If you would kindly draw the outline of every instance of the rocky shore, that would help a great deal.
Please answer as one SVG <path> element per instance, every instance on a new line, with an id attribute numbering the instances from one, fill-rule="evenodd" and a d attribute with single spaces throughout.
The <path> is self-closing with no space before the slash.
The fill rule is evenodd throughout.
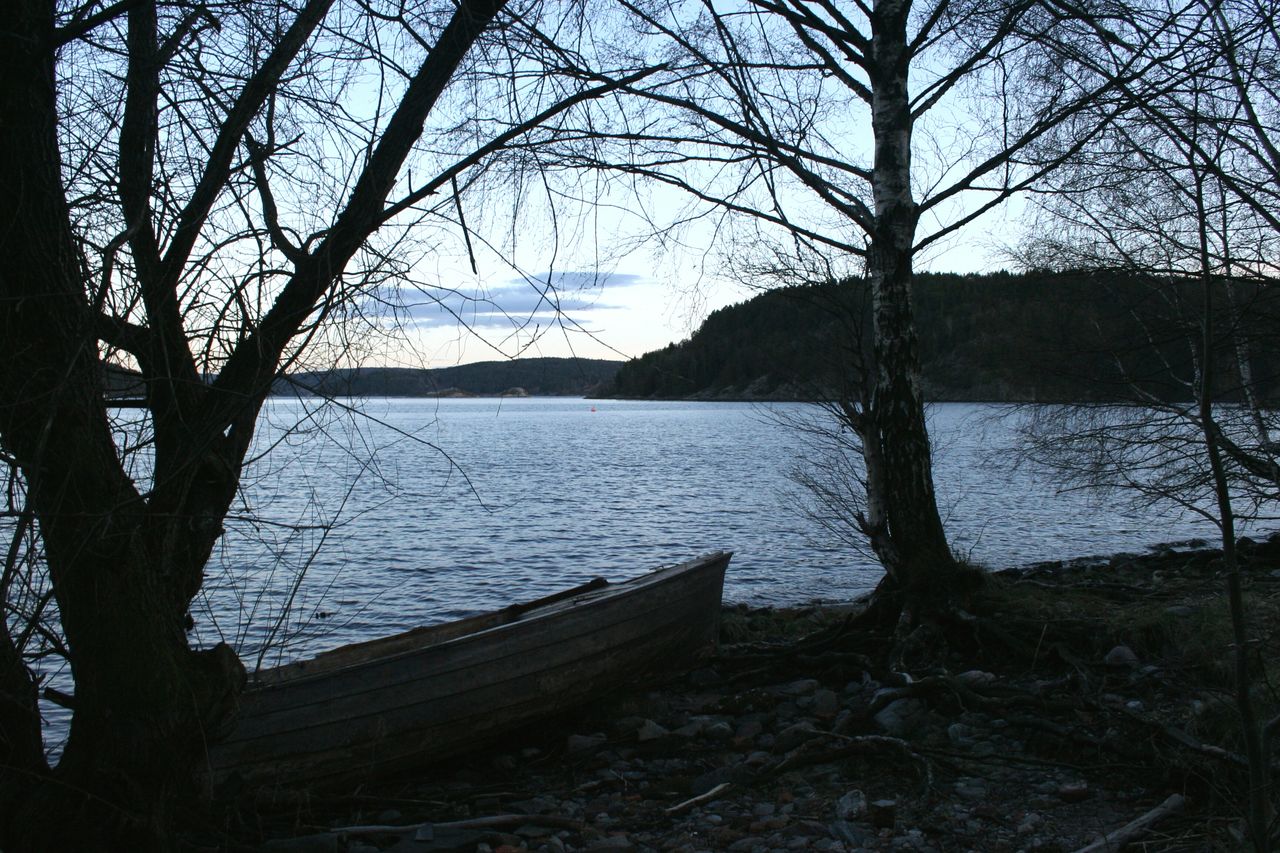
<path id="1" fill-rule="evenodd" d="M 949 637 L 911 666 L 888 667 L 847 627 L 852 605 L 772 610 L 726 608 L 721 653 L 692 672 L 598 705 L 448 766 L 341 795 L 266 791 L 228 811 L 219 833 L 240 849 L 301 853 L 463 851 L 481 853 L 680 850 L 777 851 L 1042 851 L 1117 850 L 1128 839 L 1141 839 L 1143 850 L 1226 850 L 1241 844 L 1240 789 L 1244 776 L 1229 682 L 1228 647 L 1219 555 L 1199 542 L 1140 554 L 1042 565 L 996 573 L 969 609 L 978 623 L 968 644 Z M 1280 644 L 1280 538 L 1242 544 L 1259 660 L 1257 679 L 1264 720 L 1276 711 L 1265 668 Z M 208 836 L 195 847 L 226 846 Z"/>

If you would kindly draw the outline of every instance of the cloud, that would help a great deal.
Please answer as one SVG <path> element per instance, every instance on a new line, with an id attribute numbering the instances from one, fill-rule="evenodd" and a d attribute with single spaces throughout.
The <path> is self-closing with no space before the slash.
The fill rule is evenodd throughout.
<path id="1" fill-rule="evenodd" d="M 398 318 L 419 327 L 451 326 L 461 322 L 474 327 L 513 327 L 533 322 L 545 324 L 553 322 L 562 314 L 574 318 L 586 312 L 621 308 L 604 298 L 606 289 L 613 291 L 645 283 L 646 277 L 636 274 L 585 270 L 546 273 L 511 279 L 485 287 L 458 289 L 423 286 L 384 290 L 379 301 L 385 306 L 396 305 Z"/>

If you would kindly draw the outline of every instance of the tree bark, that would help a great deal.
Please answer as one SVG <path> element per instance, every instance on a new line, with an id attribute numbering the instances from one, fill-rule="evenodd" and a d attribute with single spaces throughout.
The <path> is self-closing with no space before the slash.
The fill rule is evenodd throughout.
<path id="1" fill-rule="evenodd" d="M 190 242 L 174 239 L 163 254 L 154 231 L 152 204 L 159 82 L 155 4 L 128 4 L 126 104 L 120 129 L 117 184 L 136 282 L 143 296 L 144 321 L 128 329 L 131 347 L 146 375 L 155 453 L 150 491 L 142 495 L 119 457 L 108 418 L 98 332 L 120 324 L 98 315 L 99 284 L 88 277 L 64 192 L 58 133 L 56 8 L 52 0 L 15 0 L 0 35 L 0 228 L 0 441 L 26 479 L 28 505 L 38 526 L 76 685 L 70 738 L 55 771 L 41 766 L 39 729 L 21 716 L 34 705 L 34 686 L 11 643 L 0 643 L 0 699 L 14 697 L 0 712 L 0 770 L 0 789 L 21 793 L 0 807 L 0 845 L 5 849 L 168 850 L 177 811 L 193 803 L 196 770 L 244 683 L 244 668 L 228 646 L 197 652 L 186 643 L 186 615 L 236 489 L 258 414 L 288 345 L 327 294 L 353 254 L 384 221 L 386 198 L 433 107 L 472 44 L 501 10 L 504 0 L 463 0 L 407 88 L 334 226 L 312 254 L 296 259 L 294 273 L 259 326 L 241 337 L 216 381 L 206 385 L 195 367 L 177 293 Z M 228 115 L 182 223 L 198 231 L 228 171 L 242 131 L 326 12 L 329 0 L 310 0 L 264 62 Z"/>
<path id="2" fill-rule="evenodd" d="M 915 610 L 948 604 L 956 591 L 961 572 L 949 548 L 936 503 L 921 381 L 919 345 L 914 323 L 911 294 L 913 251 L 917 214 L 911 188 L 911 142 L 913 126 L 907 77 L 911 60 L 907 32 L 911 0 L 877 0 L 872 17 L 871 108 L 875 149 L 873 173 L 874 222 L 869 236 L 868 271 L 873 297 L 874 346 L 877 370 L 869 439 L 877 443 L 884 472 L 884 487 L 889 529 L 897 558 L 896 565 L 885 567 L 893 574 L 909 608 Z"/>
<path id="3" fill-rule="evenodd" d="M 191 795 L 188 779 L 206 738 L 243 680 L 243 669 L 227 647 L 197 653 L 187 646 L 183 621 L 196 578 L 219 531 L 197 524 L 189 513 L 153 517 L 120 463 L 109 428 L 93 318 L 61 183 L 54 81 L 53 6 L 47 2 L 15 3 L 0 41 L 0 196 L 7 199 L 0 234 L 0 402 L 0 438 L 25 474 L 29 506 L 38 521 L 77 685 L 71 735 L 57 770 L 41 778 L 30 778 L 43 767 L 5 767 L 7 781 L 24 795 L 10 801 L 4 849 L 162 849 L 170 809 Z M 184 465 L 188 494 L 207 499 L 207 464 Z M 41 751 L 38 728 L 21 730 L 8 751 L 24 755 Z M 224 476 L 213 487 L 229 501 L 235 483 Z"/>

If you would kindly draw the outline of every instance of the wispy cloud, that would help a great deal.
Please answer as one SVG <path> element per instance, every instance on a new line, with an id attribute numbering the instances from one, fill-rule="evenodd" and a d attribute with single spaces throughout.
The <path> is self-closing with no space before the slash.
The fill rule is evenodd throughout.
<path id="1" fill-rule="evenodd" d="M 553 322 L 560 314 L 575 318 L 586 312 L 621 308 L 608 299 L 605 293 L 645 283 L 645 277 L 637 274 L 585 270 L 547 273 L 511 279 L 483 288 L 448 289 L 443 287 L 409 286 L 383 292 L 381 302 L 395 306 L 400 319 L 419 327 L 449 326 L 461 322 L 473 327 L 511 327 L 532 322 L 545 324 Z"/>

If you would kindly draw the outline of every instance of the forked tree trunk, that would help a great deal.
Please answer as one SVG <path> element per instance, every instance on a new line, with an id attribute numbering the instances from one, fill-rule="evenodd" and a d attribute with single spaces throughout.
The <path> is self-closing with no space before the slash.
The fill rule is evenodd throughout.
<path id="1" fill-rule="evenodd" d="M 911 293 L 913 248 L 917 213 L 911 190 L 911 141 L 913 125 L 909 102 L 908 71 L 911 60 L 906 37 L 911 0 L 877 0 L 872 21 L 872 123 L 875 145 L 873 175 L 874 221 L 869 243 L 868 270 L 873 298 L 874 344 L 877 371 L 870 434 L 863 439 L 877 443 L 883 468 L 884 503 L 897 564 L 886 566 L 913 611 L 947 605 L 956 593 L 961 573 L 948 545 L 936 504 L 922 390 L 919 346 L 913 317 Z"/>
<path id="2" fill-rule="evenodd" d="M 204 748 L 204 738 L 242 682 L 244 672 L 228 648 L 193 653 L 185 638 L 184 615 L 217 532 L 192 523 L 189 501 L 151 515 L 121 466 L 106 418 L 103 383 L 81 264 L 71 232 L 61 184 L 54 96 L 52 11 L 37 4 L 18 4 L 0 36 L 0 196 L 6 200 L 0 219 L 0 286 L 0 435 L 24 472 L 29 506 L 39 526 L 77 685 L 70 738 L 56 771 L 43 773 L 39 727 L 22 724 L 21 713 L 33 699 L 11 645 L 0 650 L 4 694 L 21 702 L 16 714 L 1 714 L 6 798 L 2 844 L 5 850 L 163 849 L 170 808 L 190 797 L 189 774 Z M 170 484 L 200 502 L 232 493 L 235 481 L 212 482 L 203 460 L 184 470 L 185 483 Z"/>

